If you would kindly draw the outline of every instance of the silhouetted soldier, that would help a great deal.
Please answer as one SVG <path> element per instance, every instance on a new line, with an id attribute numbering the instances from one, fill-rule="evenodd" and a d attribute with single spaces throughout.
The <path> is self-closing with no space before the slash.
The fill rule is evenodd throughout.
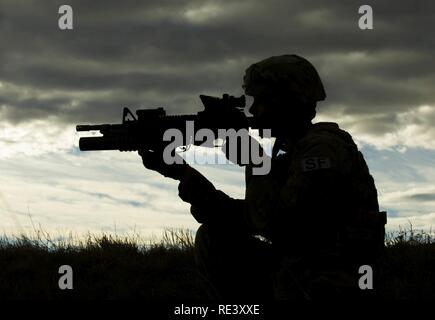
<path id="1" fill-rule="evenodd" d="M 145 167 L 155 170 L 168 177 L 180 180 L 179 195 L 183 200 L 191 204 L 191 213 L 201 225 L 197 233 L 195 246 L 197 262 L 202 272 L 214 287 L 218 297 L 231 298 L 273 298 L 278 299 L 330 297 L 339 296 L 358 296 L 361 291 L 358 286 L 358 267 L 363 264 L 368 264 L 375 268 L 376 260 L 383 248 L 384 222 L 379 211 L 376 188 L 365 161 L 349 134 L 339 128 L 336 123 L 311 123 L 316 114 L 316 103 L 326 98 L 322 83 L 314 67 L 304 58 L 294 55 L 282 55 L 268 58 L 252 65 L 246 71 L 243 86 L 246 94 L 254 97 L 254 101 L 249 110 L 263 128 L 271 128 L 276 141 L 273 148 L 271 171 L 266 175 L 252 175 L 252 165 L 246 166 L 246 194 L 244 200 L 233 199 L 214 187 L 204 176 L 186 164 L 169 166 L 163 164 L 154 153 L 140 151 Z"/>

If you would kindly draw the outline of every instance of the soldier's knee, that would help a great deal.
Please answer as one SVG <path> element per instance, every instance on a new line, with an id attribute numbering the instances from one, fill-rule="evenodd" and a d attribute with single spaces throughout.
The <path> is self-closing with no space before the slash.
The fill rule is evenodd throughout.
<path id="1" fill-rule="evenodd" d="M 212 238 L 211 240 L 212 234 L 211 236 L 212 233 L 209 226 L 205 224 L 202 224 L 198 229 L 196 233 L 195 240 L 195 255 L 202 258 L 205 254 L 207 252 L 210 250 L 211 244 Z"/>
<path id="2" fill-rule="evenodd" d="M 214 243 L 222 241 L 223 234 L 215 227 L 208 224 L 202 224 L 198 229 L 196 233 L 195 240 L 195 246 L 205 246 L 209 247 L 212 243 Z"/>
<path id="3" fill-rule="evenodd" d="M 210 272 L 214 273 L 213 272 L 217 253 L 215 249 L 213 244 L 216 240 L 213 239 L 213 232 L 211 227 L 206 224 L 202 224 L 198 229 L 196 233 L 195 240 L 195 247 L 194 251 L 195 261 L 197 266 L 203 275 L 210 278 Z"/>
<path id="4" fill-rule="evenodd" d="M 203 245 L 206 241 L 207 243 L 208 233 L 208 228 L 206 225 L 202 224 L 198 229 L 196 233 L 195 240 L 195 246 L 196 248 Z"/>
<path id="5" fill-rule="evenodd" d="M 221 243 L 222 239 L 219 238 L 223 236 L 215 228 L 207 224 L 202 224 L 198 229 L 196 233 L 195 240 L 195 249 L 200 252 L 213 250 L 213 247 L 215 247 Z"/>
<path id="6" fill-rule="evenodd" d="M 217 226 L 212 226 L 208 224 L 202 224 L 198 229 L 196 233 L 195 240 L 195 255 L 197 260 L 209 261 L 214 260 L 219 258 L 216 257 L 228 255 L 228 240 L 226 234 Z"/>

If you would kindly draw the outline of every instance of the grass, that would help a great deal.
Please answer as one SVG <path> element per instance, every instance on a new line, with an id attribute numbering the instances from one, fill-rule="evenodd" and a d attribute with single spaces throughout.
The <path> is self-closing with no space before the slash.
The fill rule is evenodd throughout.
<path id="1" fill-rule="evenodd" d="M 154 244 L 139 244 L 137 237 L 126 237 L 103 235 L 99 237 L 89 235 L 85 240 L 71 239 L 53 240 L 40 233 L 33 237 L 23 236 L 13 239 L 3 239 L 0 243 L 0 298 L 39 299 L 43 298 L 54 299 L 148 299 L 154 300 L 177 299 L 196 300 L 201 298 L 201 280 L 194 267 L 193 256 L 193 235 L 188 231 L 165 231 L 162 242 Z M 58 286 L 59 275 L 58 270 L 61 265 L 70 265 L 73 269 L 74 290 L 60 290 Z"/>
<path id="2" fill-rule="evenodd" d="M 382 263 L 381 295 L 386 298 L 405 299 L 435 299 L 435 240 L 431 231 L 428 233 L 420 230 L 414 230 L 411 225 L 406 229 L 402 229 L 393 233 L 387 234 L 385 256 Z"/>
<path id="3" fill-rule="evenodd" d="M 137 235 L 127 237 L 103 235 L 99 236 L 88 235 L 84 240 L 78 240 L 71 236 L 59 239 L 52 239 L 50 235 L 40 230 L 31 237 L 3 238 L 0 242 L 0 299 L 137 299 L 173 301 L 196 301 L 204 298 L 205 294 L 203 281 L 195 268 L 193 252 L 194 236 L 190 230 L 169 230 L 165 232 L 161 241 L 146 243 Z M 385 256 L 381 263 L 382 269 L 381 279 L 376 283 L 380 298 L 405 299 L 435 299 L 435 293 L 435 240 L 431 234 L 413 230 L 412 227 L 387 235 Z M 59 275 L 58 270 L 61 265 L 69 265 L 73 267 L 74 290 L 60 290 L 58 286 Z"/>

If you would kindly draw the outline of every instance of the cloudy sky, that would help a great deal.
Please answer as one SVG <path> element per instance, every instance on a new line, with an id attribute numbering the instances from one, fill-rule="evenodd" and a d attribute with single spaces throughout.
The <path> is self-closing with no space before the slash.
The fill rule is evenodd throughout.
<path id="1" fill-rule="evenodd" d="M 198 94 L 221 95 L 224 91 L 234 95 L 242 94 L 241 82 L 244 71 L 251 63 L 273 55 L 295 53 L 312 60 L 324 82 L 328 98 L 319 104 L 317 121 L 334 121 L 353 135 L 365 156 L 377 185 L 381 207 L 389 212 L 389 229 L 413 223 L 414 227 L 428 229 L 435 224 L 435 37 L 433 25 L 435 18 L 435 2 L 414 0 L 396 1 L 318 1 L 268 0 L 211 1 L 203 0 L 115 1 L 69 1 L 74 13 L 74 30 L 58 29 L 58 9 L 65 1 L 1 0 L 0 8 L 0 232 L 14 234 L 40 227 L 54 234 L 96 232 L 159 234 L 163 228 L 197 228 L 196 223 L 189 214 L 189 206 L 177 197 L 177 183 L 144 169 L 137 154 L 113 152 L 79 152 L 75 124 L 120 122 L 123 105 L 133 108 L 165 106 L 169 113 L 189 113 L 201 110 Z M 243 198 L 243 171 L 235 166 L 195 166 L 219 187 L 234 197 Z M 374 30 L 358 29 L 358 9 L 364 3 L 373 7 Z"/>

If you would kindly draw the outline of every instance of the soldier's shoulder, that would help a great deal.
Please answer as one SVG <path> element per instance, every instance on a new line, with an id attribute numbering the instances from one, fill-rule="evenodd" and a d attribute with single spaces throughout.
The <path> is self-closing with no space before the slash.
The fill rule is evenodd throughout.
<path id="1" fill-rule="evenodd" d="M 295 154 L 293 156 L 298 163 L 302 163 L 303 171 L 307 171 L 307 168 L 335 168 L 340 171 L 347 170 L 358 149 L 351 136 L 349 133 L 339 128 L 339 126 L 335 123 L 327 122 L 315 123 L 304 137 L 298 141 Z"/>
<path id="2" fill-rule="evenodd" d="M 356 145 L 351 135 L 346 131 L 340 128 L 337 123 L 331 122 L 320 122 L 312 125 L 305 136 L 298 142 L 298 148 L 302 150 L 309 150 L 313 148 L 318 148 L 328 150 L 336 150 L 344 148 L 356 148 Z"/>

